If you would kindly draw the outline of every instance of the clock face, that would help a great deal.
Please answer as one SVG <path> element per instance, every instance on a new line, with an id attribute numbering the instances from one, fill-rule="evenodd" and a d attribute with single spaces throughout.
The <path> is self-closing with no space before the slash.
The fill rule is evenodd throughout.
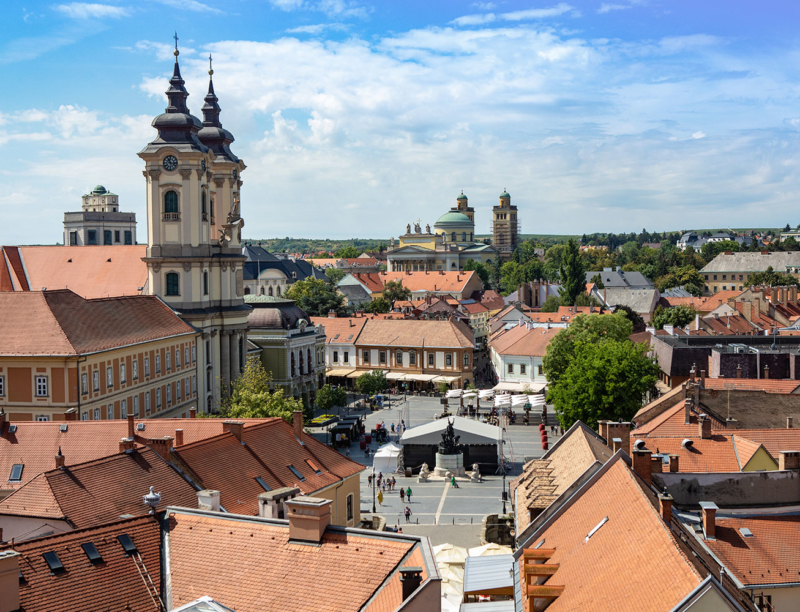
<path id="1" fill-rule="evenodd" d="M 168 171 L 173 171 L 177 168 L 178 164 L 178 159 L 174 156 L 170 155 L 164 158 L 163 163 L 164 168 Z"/>
<path id="2" fill-rule="evenodd" d="M 201 167 L 203 171 L 206 171 L 206 162 L 205 160 L 201 160 Z"/>

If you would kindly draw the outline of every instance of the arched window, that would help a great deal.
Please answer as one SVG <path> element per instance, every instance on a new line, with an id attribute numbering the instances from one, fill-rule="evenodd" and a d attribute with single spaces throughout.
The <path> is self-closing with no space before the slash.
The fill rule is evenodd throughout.
<path id="1" fill-rule="evenodd" d="M 451 238 L 453 242 L 456 242 L 457 238 L 456 232 L 452 232 Z"/>
<path id="2" fill-rule="evenodd" d="M 179 286 L 179 274 L 175 272 L 170 272 L 166 274 L 166 296 L 176 296 L 180 295 Z"/>
<path id="3" fill-rule="evenodd" d="M 260 294 L 263 295 L 265 294 L 265 290 L 263 286 L 260 289 Z"/>
<path id="4" fill-rule="evenodd" d="M 164 199 L 164 213 L 178 213 L 178 196 L 176 192 L 172 190 L 165 192 Z"/>
<path id="5" fill-rule="evenodd" d="M 304 356 L 301 349 L 299 356 L 299 373 L 301 376 L 304 372 Z"/>
<path id="6" fill-rule="evenodd" d="M 244 289 L 244 293 L 245 295 L 249 295 L 251 292 L 249 287 L 245 287 Z"/>
<path id="7" fill-rule="evenodd" d="M 209 283 L 208 272 L 204 270 L 203 275 L 203 292 L 204 296 L 209 294 Z"/>
<path id="8" fill-rule="evenodd" d="M 212 197 L 210 200 L 210 214 L 212 222 L 214 221 L 214 201 Z"/>
<path id="9" fill-rule="evenodd" d="M 291 355 L 291 365 L 290 369 L 292 378 L 294 375 L 295 377 L 295 356 L 293 352 Z"/>
<path id="10" fill-rule="evenodd" d="M 273 287 L 271 286 L 269 286 L 268 290 L 268 294 L 269 296 L 273 296 Z"/>
<path id="11" fill-rule="evenodd" d="M 202 193 L 201 200 L 201 206 L 202 218 L 204 221 L 207 220 L 207 197 L 205 191 Z"/>
<path id="12" fill-rule="evenodd" d="M 470 358 L 468 353 L 464 353 L 463 358 L 463 365 L 465 366 L 469 366 Z"/>
<path id="13" fill-rule="evenodd" d="M 396 351 L 396 365 L 398 366 L 402 366 L 403 362 L 403 355 L 402 351 L 397 350 L 399 351 Z"/>
<path id="14" fill-rule="evenodd" d="M 278 285 L 276 289 L 277 291 L 277 296 L 281 296 L 281 287 L 279 286 Z"/>
<path id="15" fill-rule="evenodd" d="M 410 365 L 416 365 L 416 352 L 412 350 L 409 354 L 409 361 Z"/>
<path id="16" fill-rule="evenodd" d="M 473 241 L 473 234 L 471 231 L 469 235 L 469 240 L 472 241 Z"/>
<path id="17" fill-rule="evenodd" d="M 309 370 L 310 373 L 312 368 L 313 363 L 311 354 L 310 349 L 307 349 L 307 358 Z"/>
<path id="18" fill-rule="evenodd" d="M 462 232 L 462 242 L 466 242 L 467 238 L 467 234 L 466 232 Z"/>

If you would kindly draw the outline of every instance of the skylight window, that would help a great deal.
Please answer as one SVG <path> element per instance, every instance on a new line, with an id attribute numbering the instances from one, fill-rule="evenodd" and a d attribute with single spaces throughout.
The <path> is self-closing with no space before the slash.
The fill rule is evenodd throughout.
<path id="1" fill-rule="evenodd" d="M 63 573 L 65 569 L 58 556 L 55 551 L 50 551 L 43 554 L 43 557 L 47 564 L 50 570 L 54 574 L 58 574 Z"/>
<path id="2" fill-rule="evenodd" d="M 312 468 L 317 475 L 318 475 L 322 474 L 322 470 L 312 461 L 310 459 L 306 459 L 306 463 Z"/>
<path id="3" fill-rule="evenodd" d="M 144 431 L 145 429 L 145 423 L 138 423 L 136 429 L 139 431 Z"/>
<path id="4" fill-rule="evenodd" d="M 17 430 L 18 426 L 14 424 L 10 424 L 8 430 L 9 433 L 11 434 L 15 434 Z"/>
<path id="5" fill-rule="evenodd" d="M 742 536 L 746 538 L 753 537 L 754 537 L 753 533 L 747 528 L 743 527 L 739 529 L 739 530 Z"/>
<path id="6" fill-rule="evenodd" d="M 305 481 L 305 477 L 292 465 L 289 465 L 288 468 L 301 482 Z"/>
<path id="7" fill-rule="evenodd" d="M 118 540 L 122 546 L 125 552 L 130 555 L 134 553 L 138 552 L 138 550 L 128 534 L 121 534 L 118 538 Z"/>
<path id="8" fill-rule="evenodd" d="M 261 478 L 260 476 L 255 478 L 256 482 L 266 491 L 268 492 L 272 490 L 270 486 L 264 481 L 262 477 Z"/>
<path id="9" fill-rule="evenodd" d="M 21 481 L 24 468 L 24 464 L 13 464 L 11 471 L 9 481 L 14 481 L 18 482 Z"/>
<path id="10" fill-rule="evenodd" d="M 64 423 L 60 425 L 59 430 L 60 432 L 64 433 L 68 431 L 68 424 Z"/>
<path id="11" fill-rule="evenodd" d="M 81 545 L 81 546 L 91 563 L 95 564 L 103 561 L 102 557 L 94 544 L 89 542 Z"/>
<path id="12" fill-rule="evenodd" d="M 609 520 L 608 517 L 604 517 L 588 534 L 585 539 L 585 543 L 588 542 L 591 537 Z"/>

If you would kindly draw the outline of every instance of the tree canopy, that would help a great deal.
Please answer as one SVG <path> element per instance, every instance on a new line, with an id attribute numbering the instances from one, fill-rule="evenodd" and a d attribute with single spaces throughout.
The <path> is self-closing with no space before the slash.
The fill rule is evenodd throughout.
<path id="1" fill-rule="evenodd" d="M 561 286 L 561 300 L 563 305 L 574 305 L 577 298 L 580 294 L 585 293 L 586 282 L 585 281 L 585 271 L 584 262 L 582 261 L 578 245 L 574 240 L 570 239 L 567 244 L 566 248 L 559 271 Z"/>
<path id="2" fill-rule="evenodd" d="M 484 284 L 489 284 L 489 272 L 485 266 L 482 263 L 478 262 L 471 258 L 466 260 L 463 266 L 463 271 L 476 271 L 478 275 L 481 279 Z"/>
<path id="3" fill-rule="evenodd" d="M 336 311 L 338 315 L 343 316 L 347 314 L 347 309 L 344 303 L 344 296 L 323 280 L 309 277 L 291 285 L 284 295 L 289 299 L 295 300 L 298 306 L 304 310 L 310 316 L 327 316 L 330 310 Z"/>
<path id="4" fill-rule="evenodd" d="M 767 286 L 771 287 L 789 285 L 800 286 L 800 281 L 796 278 L 788 274 L 775 272 L 771 265 L 763 272 L 751 274 L 746 283 L 747 286 Z"/>
<path id="5" fill-rule="evenodd" d="M 382 294 L 383 298 L 387 300 L 391 304 L 398 300 L 409 300 L 411 297 L 411 290 L 403 286 L 402 280 L 398 280 L 394 281 L 386 281 Z"/>
<path id="6" fill-rule="evenodd" d="M 336 407 L 345 407 L 347 404 L 347 393 L 345 389 L 341 387 L 334 387 L 327 384 L 318 390 L 316 400 L 317 406 L 325 413 L 327 413 Z"/>
<path id="7" fill-rule="evenodd" d="M 389 387 L 388 382 L 384 373 L 382 370 L 374 370 L 374 371 L 364 373 L 356 379 L 356 387 L 361 394 L 372 395 L 377 394 Z"/>
<path id="8" fill-rule="evenodd" d="M 285 397 L 282 389 L 271 390 L 272 384 L 272 375 L 265 370 L 261 361 L 258 357 L 252 356 L 247 359 L 243 374 L 234 381 L 230 394 L 224 397 L 221 402 L 221 416 L 229 418 L 256 418 L 279 417 L 291 423 L 293 419 L 293 411 L 304 411 L 303 404 L 298 400 L 291 397 Z"/>
<path id="9" fill-rule="evenodd" d="M 684 305 L 680 305 L 675 307 L 665 308 L 658 306 L 655 311 L 651 322 L 657 329 L 663 329 L 665 325 L 672 325 L 678 327 L 684 327 L 690 324 L 695 318 L 697 311 L 689 306 Z"/>
<path id="10" fill-rule="evenodd" d="M 366 304 L 364 308 L 365 312 L 372 313 L 386 313 L 390 312 L 392 308 L 392 304 L 387 299 L 383 297 L 379 297 L 374 299 L 370 302 Z"/>
<path id="11" fill-rule="evenodd" d="M 325 269 L 325 274 L 332 284 L 335 285 L 346 275 L 345 271 L 341 269 L 333 267 L 329 267 Z"/>
<path id="12" fill-rule="evenodd" d="M 335 257 L 343 259 L 351 259 L 356 258 L 363 252 L 353 246 L 346 246 L 341 248 L 335 252 Z"/>

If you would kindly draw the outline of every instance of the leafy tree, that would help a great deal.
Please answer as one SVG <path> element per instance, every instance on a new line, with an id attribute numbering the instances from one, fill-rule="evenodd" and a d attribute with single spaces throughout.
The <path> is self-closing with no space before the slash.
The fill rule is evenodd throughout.
<path id="1" fill-rule="evenodd" d="M 379 393 L 388 387 L 388 382 L 382 370 L 374 370 L 374 371 L 364 373 L 356 379 L 356 388 L 361 394 L 372 395 Z"/>
<path id="2" fill-rule="evenodd" d="M 331 267 L 325 268 L 325 274 L 331 283 L 331 284 L 335 285 L 347 274 L 344 270 L 337 268 Z"/>
<path id="3" fill-rule="evenodd" d="M 278 417 L 282 418 L 288 422 L 293 422 L 293 411 L 304 411 L 302 402 L 291 397 L 285 397 L 283 389 L 271 390 L 272 384 L 272 375 L 265 370 L 261 361 L 258 357 L 252 356 L 247 359 L 243 373 L 233 383 L 231 393 L 223 397 L 220 408 L 222 416 L 228 418 L 255 418 Z"/>
<path id="4" fill-rule="evenodd" d="M 543 363 L 544 372 L 551 387 L 558 384 L 560 379 L 570 364 L 577 343 L 599 343 L 605 341 L 626 341 L 633 331 L 633 325 L 622 311 L 613 314 L 599 315 L 579 315 L 575 317 L 569 327 L 562 330 L 552 338 L 547 348 Z"/>
<path id="5" fill-rule="evenodd" d="M 507 295 L 516 290 L 522 281 L 522 269 L 520 265 L 513 261 L 509 261 L 501 266 L 500 270 L 501 278 L 501 285 L 504 295 Z"/>
<path id="6" fill-rule="evenodd" d="M 787 223 L 784 228 L 783 231 L 787 232 L 791 231 L 791 227 L 789 223 Z"/>
<path id="7" fill-rule="evenodd" d="M 716 256 L 725 251 L 739 252 L 742 249 L 738 242 L 727 240 L 719 242 L 710 242 L 703 245 L 700 252 L 707 262 L 715 258 Z"/>
<path id="8" fill-rule="evenodd" d="M 564 429 L 569 428 L 578 419 L 595 429 L 599 420 L 619 420 L 630 421 L 642 404 L 646 395 L 655 393 L 655 385 L 658 379 L 659 368 L 652 358 L 647 357 L 648 346 L 636 345 L 627 339 L 622 341 L 608 340 L 600 343 L 590 342 L 577 342 L 574 346 L 574 353 L 558 384 L 551 387 L 549 396 L 554 405 L 557 418 Z M 611 318 L 604 315 L 595 319 Z"/>
<path id="9" fill-rule="evenodd" d="M 387 313 L 391 311 L 392 305 L 387 299 L 383 297 L 375 298 L 364 307 L 364 311 L 370 313 Z"/>
<path id="10" fill-rule="evenodd" d="M 391 304 L 398 300 L 409 300 L 411 297 L 411 290 L 403 286 L 401 279 L 396 281 L 389 281 L 385 283 L 382 295 L 383 299 L 387 300 Z"/>
<path id="11" fill-rule="evenodd" d="M 465 261 L 463 268 L 464 271 L 475 271 L 481 279 L 484 284 L 487 284 L 489 281 L 489 272 L 485 266 L 480 262 L 478 262 L 471 258 L 470 258 Z"/>
<path id="12" fill-rule="evenodd" d="M 605 288 L 604 284 L 602 280 L 601 274 L 599 272 L 592 277 L 590 282 L 595 284 L 596 288 L 601 290 Z"/>
<path id="13" fill-rule="evenodd" d="M 619 312 L 624 313 L 625 317 L 633 324 L 633 333 L 638 333 L 646 330 L 646 324 L 644 320 L 641 316 L 626 305 L 620 305 L 616 307 L 615 312 Z"/>
<path id="14" fill-rule="evenodd" d="M 751 274 L 746 284 L 748 286 L 776 286 L 789 285 L 800 286 L 800 281 L 796 278 L 787 274 L 775 272 L 771 265 L 763 272 Z"/>
<path id="15" fill-rule="evenodd" d="M 361 251 L 354 246 L 346 246 L 341 248 L 335 252 L 335 257 L 342 259 L 351 259 L 356 258 L 364 251 Z"/>
<path id="16" fill-rule="evenodd" d="M 317 393 L 316 402 L 318 407 L 326 414 L 332 409 L 336 407 L 343 407 L 347 405 L 347 394 L 345 389 L 341 387 L 334 387 L 326 383 Z"/>
<path id="17" fill-rule="evenodd" d="M 328 312 L 332 310 L 343 316 L 348 313 L 344 303 L 344 296 L 326 282 L 320 279 L 309 277 L 291 285 L 285 293 L 285 297 L 296 301 L 298 306 L 304 310 L 310 316 L 327 316 Z"/>
<path id="18" fill-rule="evenodd" d="M 566 305 L 574 305 L 576 299 L 581 293 L 585 292 L 585 270 L 578 246 L 574 240 L 570 239 L 567 244 L 567 246 L 559 272 L 561 283 L 561 294 L 562 302 Z"/>
<path id="19" fill-rule="evenodd" d="M 664 325 L 672 325 L 678 327 L 684 327 L 692 322 L 698 312 L 689 306 L 682 305 L 669 308 L 657 307 L 651 322 L 657 329 L 663 329 Z"/>
<path id="20" fill-rule="evenodd" d="M 594 297 L 585 293 L 581 293 L 583 294 L 578 295 L 575 301 L 574 306 L 586 307 L 589 306 L 601 309 L 603 305 Z"/>
<path id="21" fill-rule="evenodd" d="M 557 312 L 560 306 L 560 300 L 557 296 L 551 295 L 546 298 L 545 302 L 541 305 L 541 312 L 546 312 L 548 313 Z"/>

